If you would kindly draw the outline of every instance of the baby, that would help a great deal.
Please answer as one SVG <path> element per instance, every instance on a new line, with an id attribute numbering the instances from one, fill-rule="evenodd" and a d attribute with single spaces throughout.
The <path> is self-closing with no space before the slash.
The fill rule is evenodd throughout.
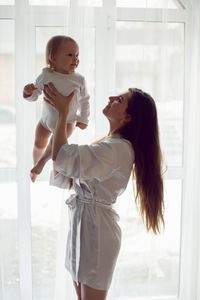
<path id="1" fill-rule="evenodd" d="M 29 101 L 36 101 L 38 97 L 42 92 L 45 84 L 52 82 L 57 90 L 63 95 L 67 96 L 75 91 L 73 98 L 70 104 L 70 109 L 67 120 L 67 130 L 66 134 L 68 138 L 72 133 L 76 125 L 81 129 L 85 129 L 87 127 L 89 114 L 89 96 L 87 92 L 86 85 L 84 77 L 75 71 L 79 63 L 79 48 L 77 42 L 70 37 L 64 36 L 53 36 L 48 42 L 46 48 L 46 59 L 47 67 L 43 69 L 41 74 L 37 78 L 34 84 L 29 84 L 24 87 L 23 94 L 24 98 Z M 42 115 L 36 129 L 33 153 L 33 158 L 34 166 L 30 173 L 31 180 L 34 182 L 38 174 L 40 174 L 45 164 L 51 157 L 51 140 L 48 145 L 49 138 L 55 128 L 58 116 L 56 111 L 47 103 L 43 101 Z"/>

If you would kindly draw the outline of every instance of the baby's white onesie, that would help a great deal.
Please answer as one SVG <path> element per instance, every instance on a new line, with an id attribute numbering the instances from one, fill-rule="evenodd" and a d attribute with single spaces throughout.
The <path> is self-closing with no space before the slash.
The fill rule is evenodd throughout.
<path id="1" fill-rule="evenodd" d="M 36 86 L 37 90 L 35 90 L 31 96 L 26 98 L 26 100 L 31 101 L 36 101 L 38 97 L 42 92 L 44 88 L 44 84 L 48 84 L 49 82 L 53 83 L 55 87 L 62 95 L 67 96 L 73 91 L 75 90 L 75 93 L 71 102 L 67 119 L 67 123 L 71 123 L 80 122 L 88 125 L 88 119 L 90 111 L 89 99 L 89 95 L 87 91 L 85 79 L 81 74 L 75 72 L 70 74 L 64 74 L 56 72 L 48 68 L 44 68 L 41 73 L 37 78 L 34 85 Z M 50 106 L 47 102 L 43 101 L 43 105 L 42 114 L 40 122 L 45 128 L 52 132 L 55 128 L 58 116 L 57 111 Z"/>

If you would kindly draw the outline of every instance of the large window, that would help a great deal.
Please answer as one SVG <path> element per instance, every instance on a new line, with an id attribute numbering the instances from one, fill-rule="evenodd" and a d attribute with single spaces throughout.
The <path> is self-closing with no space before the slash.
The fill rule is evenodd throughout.
<path id="1" fill-rule="evenodd" d="M 87 16 L 84 20 L 84 37 L 80 42 L 80 66 L 78 72 L 84 72 L 91 97 L 91 115 L 89 127 L 84 131 L 76 130 L 69 140 L 74 143 L 90 143 L 99 137 L 105 135 L 108 125 L 100 112 L 106 104 L 108 95 L 122 93 L 130 87 L 140 88 L 152 95 L 156 102 L 159 120 L 161 141 L 164 156 L 165 202 L 165 232 L 156 237 L 146 231 L 139 217 L 134 201 L 131 181 L 126 191 L 118 200 L 116 207 L 121 217 L 120 223 L 123 231 L 122 247 L 108 300 L 160 299 L 159 300 L 179 298 L 179 291 L 181 251 L 181 221 L 184 157 L 184 123 L 185 87 L 184 83 L 185 69 L 185 46 L 187 42 L 187 1 L 175 0 L 99 0 L 93 1 L 82 0 L 71 2 L 80 4 L 79 11 Z M 22 7 L 22 1 L 0 0 L 1 13 L 0 24 L 1 39 L 0 50 L 1 82 L 0 117 L 0 141 L 1 145 L 0 168 L 1 188 L 0 213 L 0 243 L 4 238 L 4 243 L 0 250 L 1 277 L 0 296 L 4 300 L 26 300 L 33 295 L 34 300 L 53 300 L 58 286 L 58 269 L 65 261 L 58 262 L 59 252 L 58 247 L 63 218 L 67 228 L 67 214 L 64 210 L 63 203 L 67 193 L 48 186 L 51 161 L 45 166 L 44 171 L 34 184 L 30 184 L 28 174 L 32 164 L 32 149 L 34 138 L 34 131 L 41 114 L 42 97 L 35 103 L 26 103 L 22 96 L 23 85 L 36 78 L 45 66 L 45 47 L 49 38 L 54 35 L 68 33 L 68 19 L 70 8 L 70 1 L 34 0 L 24 0 L 24 17 L 17 15 Z M 25 44 L 25 57 L 21 56 L 20 48 Z M 16 7 L 16 21 L 14 14 L 13 7 Z M 30 271 L 27 276 L 26 263 Z M 20 28 L 24 31 L 25 35 L 20 34 Z M 21 297 L 19 291 L 20 283 L 22 291 Z M 26 289 L 27 281 L 30 288 Z M 70 300 L 76 299 L 71 296 Z M 20 221 L 26 219 L 25 223 Z"/>

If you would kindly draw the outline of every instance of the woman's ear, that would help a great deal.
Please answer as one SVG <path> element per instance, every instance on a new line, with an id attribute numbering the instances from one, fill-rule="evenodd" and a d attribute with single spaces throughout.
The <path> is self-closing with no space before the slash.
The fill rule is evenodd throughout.
<path id="1" fill-rule="evenodd" d="M 125 119 L 124 117 L 124 122 L 127 123 L 131 121 L 131 119 L 132 119 L 130 114 L 126 114 Z"/>
<path id="2" fill-rule="evenodd" d="M 129 122 L 130 122 L 132 118 L 131 119 L 131 115 L 127 114 L 123 117 L 124 118 L 120 120 L 120 124 L 123 125 L 124 125 Z"/>

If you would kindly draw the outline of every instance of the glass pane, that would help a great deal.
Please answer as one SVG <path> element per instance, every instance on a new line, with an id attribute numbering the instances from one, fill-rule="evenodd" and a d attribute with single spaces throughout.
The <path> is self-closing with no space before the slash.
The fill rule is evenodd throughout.
<path id="1" fill-rule="evenodd" d="M 19 267 L 18 261 L 19 259 L 18 244 L 18 231 L 17 208 L 17 188 L 15 183 L 3 183 L 3 181 L 0 185 L 1 194 L 0 201 L 0 258 L 0 299 L 13 299 L 20 300 Z"/>
<path id="2" fill-rule="evenodd" d="M 0 142 L 1 146 L 0 151 L 0 168 L 15 167 L 16 163 L 16 137 L 15 114 L 14 87 L 15 82 L 14 81 L 14 22 L 11 20 L 0 20 L 0 34 L 1 38 L 0 49 L 0 70 L 1 68 L 0 77 L 0 87 L 1 91 L 0 106 Z"/>
<path id="3" fill-rule="evenodd" d="M 13 0 L 0 0 L 0 5 L 14 5 L 15 1 Z"/>
<path id="4" fill-rule="evenodd" d="M 156 236 L 151 233 L 147 233 L 143 224 L 139 216 L 134 202 L 132 188 L 132 183 L 129 184 L 127 191 L 118 199 L 117 206 L 117 210 L 121 216 L 122 238 L 122 246 L 113 283 L 113 288 L 115 292 L 115 299 L 135 299 L 152 297 L 151 299 L 171 296 L 175 299 L 178 295 L 179 279 L 180 240 L 181 206 L 181 196 L 182 184 L 180 180 L 167 180 L 165 183 L 165 216 L 165 230 L 161 234 Z"/>
<path id="5" fill-rule="evenodd" d="M 70 6 L 70 0 L 56 0 L 58 1 L 52 0 L 29 0 L 30 5 L 36 5 L 53 6 L 59 6 L 63 5 L 66 6 Z M 94 7 L 98 7 L 102 6 L 102 0 L 78 0 L 77 3 L 78 7 L 83 6 Z"/>
<path id="6" fill-rule="evenodd" d="M 35 182 L 31 187 L 31 194 L 32 238 L 32 255 L 33 277 L 33 296 L 34 300 L 53 300 L 54 296 L 56 272 L 56 263 L 57 241 L 60 228 L 61 202 L 63 190 L 54 187 L 50 187 L 48 182 Z M 45 190 L 45 196 L 43 195 Z M 66 221 L 67 223 L 67 216 Z"/>
<path id="7" fill-rule="evenodd" d="M 95 89 L 95 28 L 85 28 L 83 35 L 84 38 L 79 46 L 80 54 L 80 63 L 77 69 L 77 72 L 83 75 L 86 79 L 87 88 L 90 95 L 90 117 L 88 127 L 84 130 L 79 130 L 77 127 L 70 138 L 70 142 L 78 143 L 80 144 L 89 143 L 94 140 L 95 132 L 94 111 L 95 99 L 94 101 Z M 64 27 L 37 27 L 36 30 L 36 74 L 39 75 L 41 71 L 45 66 L 45 48 L 48 41 L 52 36 L 60 34 L 65 34 Z M 41 113 L 42 99 L 42 95 L 40 98 L 41 101 L 37 101 L 37 120 L 39 120 Z M 90 49 L 90 51 L 86 51 L 85 49 Z"/>
<path id="8" fill-rule="evenodd" d="M 123 90 L 127 90 L 128 87 L 135 87 L 140 88 L 152 95 L 157 104 L 161 136 L 162 149 L 164 150 L 164 155 L 165 163 L 169 166 L 182 166 L 182 147 L 183 143 L 182 139 L 183 131 L 183 105 L 184 83 L 184 25 L 180 23 L 129 22 L 117 22 L 116 68 L 116 82 L 117 92 L 119 93 Z"/>
<path id="9" fill-rule="evenodd" d="M 143 8 L 161 8 L 174 9 L 183 8 L 177 0 L 117 0 L 116 5 L 117 3 L 117 7 L 124 7 Z"/>
<path id="10" fill-rule="evenodd" d="M 103 2 L 102 4 L 102 0 L 79 0 L 79 5 L 82 6 L 97 7 L 98 7 L 102 6 Z"/>
<path id="11" fill-rule="evenodd" d="M 50 6 L 59 6 L 67 4 L 65 5 L 69 6 L 68 1 L 67 2 L 64 0 L 57 0 L 55 3 L 55 0 L 29 0 L 29 4 L 32 5 Z"/>

